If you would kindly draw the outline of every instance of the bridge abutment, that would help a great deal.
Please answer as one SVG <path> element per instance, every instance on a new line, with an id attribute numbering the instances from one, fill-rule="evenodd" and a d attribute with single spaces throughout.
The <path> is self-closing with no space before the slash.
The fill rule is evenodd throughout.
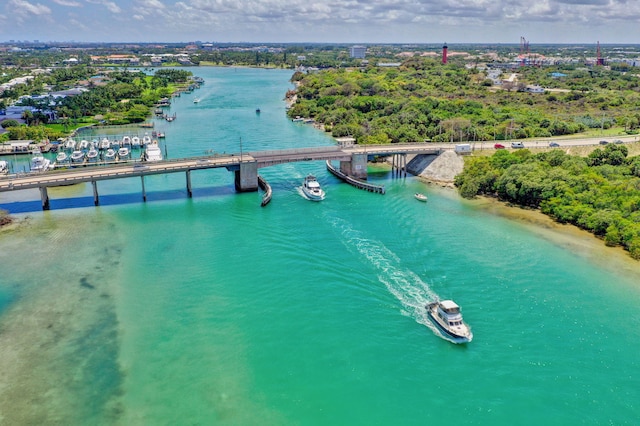
<path id="1" fill-rule="evenodd" d="M 235 170 L 235 187 L 238 192 L 252 192 L 258 190 L 258 173 L 257 160 L 252 162 L 243 162 L 239 164 L 239 170 Z"/>
<path id="2" fill-rule="evenodd" d="M 42 207 L 43 210 L 49 210 L 50 208 L 50 203 L 48 195 L 47 187 L 40 187 L 39 189 L 40 191 Z"/>
<path id="3" fill-rule="evenodd" d="M 367 180 L 367 154 L 355 153 L 351 155 L 351 161 L 340 161 L 340 172 L 346 175 L 358 179 Z"/>

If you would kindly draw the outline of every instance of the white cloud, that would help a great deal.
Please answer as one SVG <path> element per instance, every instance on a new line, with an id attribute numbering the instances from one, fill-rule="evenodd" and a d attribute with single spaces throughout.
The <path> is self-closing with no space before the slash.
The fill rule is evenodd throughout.
<path id="1" fill-rule="evenodd" d="M 9 5 L 10 7 L 15 8 L 14 11 L 16 14 L 25 16 L 30 14 L 38 16 L 49 15 L 51 14 L 51 9 L 44 5 L 40 4 L 32 4 L 25 0 L 10 0 Z"/>
<path id="2" fill-rule="evenodd" d="M 69 7 L 82 7 L 82 4 L 76 1 L 68 0 L 53 0 L 53 2 L 59 5 Z"/>

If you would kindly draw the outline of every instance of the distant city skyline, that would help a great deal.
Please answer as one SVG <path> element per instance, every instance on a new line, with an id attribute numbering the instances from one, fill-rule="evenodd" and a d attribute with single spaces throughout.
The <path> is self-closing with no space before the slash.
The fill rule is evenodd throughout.
<path id="1" fill-rule="evenodd" d="M 639 43 L 637 23 L 640 19 L 640 3 L 626 0 L 540 0 L 536 2 L 521 0 L 373 0 L 367 1 L 261 0 L 6 0 L 0 6 L 0 41 L 17 40 L 96 42 L 183 42 L 192 41 L 274 43 L 298 42 L 371 44 L 378 43 L 518 43 L 522 35 L 532 44 L 567 43 L 596 44 Z"/>

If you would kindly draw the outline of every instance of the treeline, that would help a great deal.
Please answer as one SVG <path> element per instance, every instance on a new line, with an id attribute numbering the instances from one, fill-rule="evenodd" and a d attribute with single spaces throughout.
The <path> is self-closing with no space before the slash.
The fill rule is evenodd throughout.
<path id="1" fill-rule="evenodd" d="M 124 70 L 110 72 L 104 75 L 105 85 L 91 85 L 86 92 L 58 99 L 51 96 L 37 98 L 29 97 L 22 98 L 18 105 L 33 107 L 35 111 L 25 110 L 21 118 L 25 121 L 26 125 L 21 125 L 13 119 L 2 125 L 7 131 L 7 139 L 29 139 L 38 140 L 58 138 L 64 136 L 64 130 L 56 130 L 44 127 L 55 122 L 69 128 L 80 122 L 86 122 L 86 119 L 101 116 L 100 120 L 105 124 L 115 125 L 137 123 L 144 121 L 150 115 L 150 108 L 162 98 L 170 95 L 175 85 L 187 85 L 192 75 L 191 71 L 175 69 L 160 69 L 152 75 Z M 56 70 L 45 78 L 45 82 L 59 89 L 65 89 L 76 86 L 79 79 L 91 77 L 88 68 L 80 66 Z M 53 111 L 58 118 L 52 121 Z"/>
<path id="2" fill-rule="evenodd" d="M 603 149 L 597 148 L 586 158 L 568 155 L 558 149 L 534 155 L 526 149 L 510 152 L 501 149 L 490 157 L 471 157 L 465 163 L 464 171 L 456 177 L 455 184 L 463 197 L 470 198 L 480 195 L 492 196 L 511 203 L 539 209 L 559 222 L 573 224 L 603 238 L 606 244 L 611 246 L 622 245 L 634 259 L 640 259 L 640 156 L 628 157 L 628 149 L 623 145 L 610 144 Z"/>
<path id="3" fill-rule="evenodd" d="M 591 128 L 625 127 L 632 134 L 640 125 L 640 93 L 635 87 L 639 81 L 636 75 L 623 76 L 616 71 L 600 71 L 591 74 L 577 71 L 558 80 L 546 76 L 554 72 L 553 68 L 523 74 L 529 81 L 499 89 L 493 88 L 485 73 L 472 68 L 453 64 L 443 65 L 434 59 L 414 58 L 405 61 L 398 68 L 371 66 L 354 70 L 333 69 L 312 73 L 295 73 L 291 79 L 297 84 L 297 101 L 289 111 L 289 115 L 314 118 L 336 137 L 353 135 L 358 143 L 402 143 L 430 140 L 436 142 L 481 141 L 559 136 L 579 133 Z M 520 91 L 528 83 L 536 85 L 543 76 L 549 85 L 580 88 L 556 93 L 528 93 Z M 623 78 L 624 84 L 613 83 L 617 77 Z"/>

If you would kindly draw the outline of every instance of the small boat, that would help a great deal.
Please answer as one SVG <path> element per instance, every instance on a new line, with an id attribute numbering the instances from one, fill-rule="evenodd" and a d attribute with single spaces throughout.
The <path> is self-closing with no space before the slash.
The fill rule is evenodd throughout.
<path id="1" fill-rule="evenodd" d="M 97 162 L 99 153 L 98 150 L 95 149 L 95 147 L 91 147 L 87 153 L 86 155 L 87 161 L 92 162 Z"/>
<path id="2" fill-rule="evenodd" d="M 200 99 L 198 98 L 194 98 L 193 103 L 199 103 L 200 101 Z"/>
<path id="3" fill-rule="evenodd" d="M 414 196 L 418 201 L 426 202 L 428 198 L 427 197 L 425 194 L 419 193 L 415 193 Z"/>
<path id="4" fill-rule="evenodd" d="M 104 157 L 104 161 L 110 162 L 115 161 L 116 153 L 115 149 L 109 148 L 105 153 Z"/>
<path id="5" fill-rule="evenodd" d="M 58 166 L 67 165 L 69 162 L 69 156 L 63 151 L 61 151 L 57 154 L 55 163 L 57 167 Z"/>
<path id="6" fill-rule="evenodd" d="M 118 151 L 118 159 L 121 160 L 128 160 L 129 158 L 130 153 L 129 148 L 125 147 L 121 147 Z"/>
<path id="7" fill-rule="evenodd" d="M 88 150 L 89 146 L 89 141 L 87 140 L 81 140 L 79 144 L 79 150 L 84 150 L 84 151 Z"/>
<path id="8" fill-rule="evenodd" d="M 258 108 L 255 110 L 256 114 L 260 114 L 261 112 L 260 108 Z"/>
<path id="9" fill-rule="evenodd" d="M 83 151 L 77 150 L 75 151 L 73 151 L 70 157 L 71 158 L 71 162 L 76 164 L 84 162 L 85 157 L 85 153 Z"/>
<path id="10" fill-rule="evenodd" d="M 109 149 L 111 145 L 110 141 L 106 138 L 103 138 L 100 143 L 99 145 L 99 149 L 101 150 L 105 150 Z"/>
<path id="11" fill-rule="evenodd" d="M 163 159 L 161 150 L 157 143 L 151 143 L 146 146 L 144 157 L 144 160 L 147 161 L 151 162 L 156 161 L 160 161 Z"/>
<path id="12" fill-rule="evenodd" d="M 459 307 L 453 300 L 445 300 L 441 301 L 437 300 L 434 302 L 428 303 L 425 307 L 427 311 L 428 315 L 431 320 L 445 336 L 455 343 L 466 343 L 471 341 L 473 337 L 470 327 L 464 321 Z"/>
<path id="13" fill-rule="evenodd" d="M 0 163 L 0 174 L 4 175 L 7 174 L 8 174 L 9 169 L 8 166 L 8 162 L 4 160 L 1 160 Z"/>
<path id="14" fill-rule="evenodd" d="M 44 157 L 40 151 L 34 151 L 34 155 L 31 160 L 30 169 L 33 172 L 42 172 L 47 171 L 50 167 L 50 160 Z"/>
<path id="15" fill-rule="evenodd" d="M 141 144 L 142 142 L 142 145 L 146 146 L 152 143 L 152 140 L 150 136 L 145 134 L 142 139 Z"/>
<path id="16" fill-rule="evenodd" d="M 138 136 L 133 136 L 135 137 L 132 137 L 130 142 L 130 146 L 133 147 L 139 148 L 141 144 L 140 139 Z M 124 144 L 122 145 L 126 146 L 128 145 Z"/>
<path id="17" fill-rule="evenodd" d="M 302 190 L 307 198 L 313 201 L 320 201 L 325 198 L 325 194 L 316 178 L 312 175 L 308 175 L 303 181 Z"/>
<path id="18" fill-rule="evenodd" d="M 73 139 L 69 138 L 65 141 L 64 146 L 64 148 L 70 151 L 74 150 L 76 146 L 76 141 Z"/>

